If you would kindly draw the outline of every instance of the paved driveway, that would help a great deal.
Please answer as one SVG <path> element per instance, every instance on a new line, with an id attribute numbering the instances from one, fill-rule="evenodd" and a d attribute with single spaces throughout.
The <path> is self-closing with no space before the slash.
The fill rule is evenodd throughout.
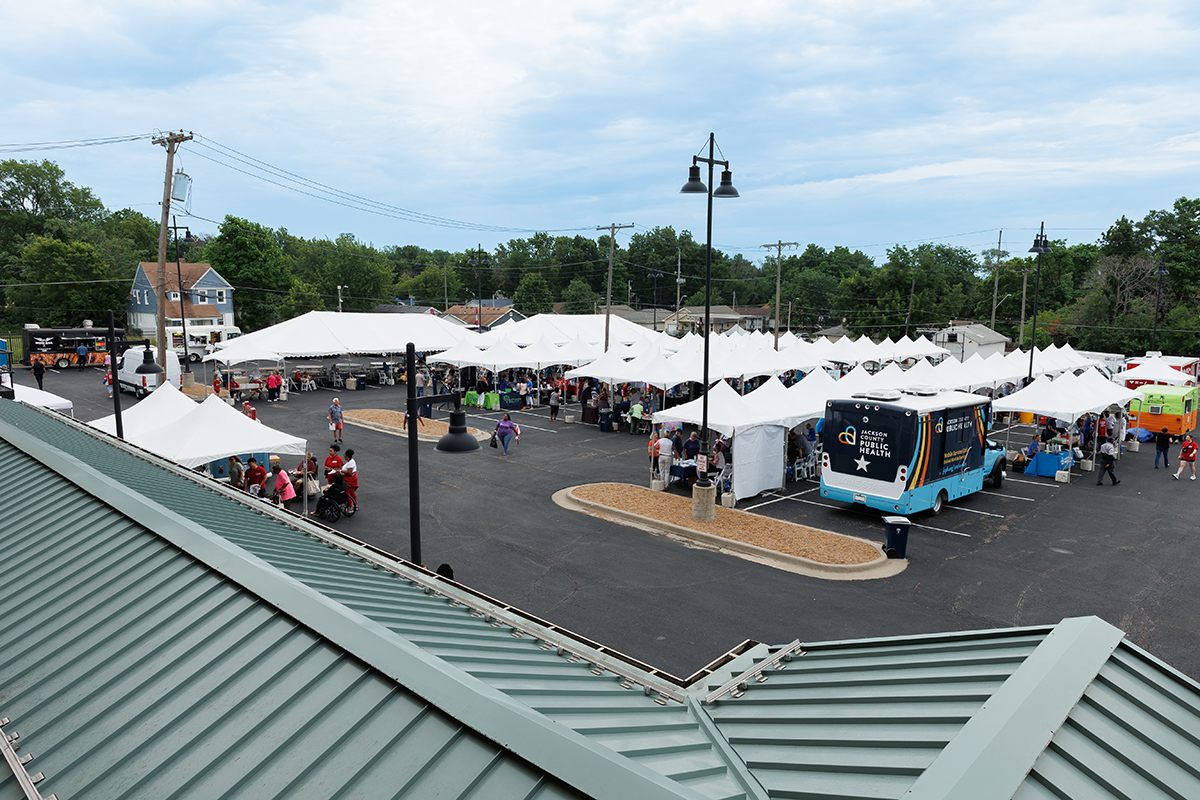
<path id="1" fill-rule="evenodd" d="M 507 460 L 488 448 L 466 456 L 437 453 L 431 443 L 420 446 L 423 553 L 428 566 L 450 563 L 458 579 L 493 597 L 683 677 L 747 638 L 776 643 L 1055 623 L 1066 616 L 1098 615 L 1127 631 L 1132 641 L 1194 677 L 1200 677 L 1200 651 L 1194 631 L 1200 610 L 1195 514 L 1200 482 L 1172 482 L 1166 469 L 1152 470 L 1153 450 L 1127 455 L 1116 468 L 1122 485 L 1097 487 L 1091 474 L 1069 486 L 1017 475 L 1002 487 L 954 503 L 936 518 L 916 517 L 908 548 L 910 567 L 895 578 L 842 583 L 799 576 L 562 509 L 550 500 L 559 488 L 595 481 L 648 482 L 646 439 L 575 424 L 549 423 L 545 408 L 514 414 L 523 434 Z M 360 513 L 335 527 L 407 558 L 409 550 L 408 465 L 404 439 L 348 425 L 345 443 L 356 450 L 361 473 Z M 822 501 L 814 483 L 801 483 L 738 504 L 749 511 L 873 539 L 883 538 L 879 515 Z M 330 441 L 324 414 L 334 392 L 292 393 L 287 403 L 257 405 L 265 424 L 308 438 L 321 460 Z M 78 419 L 90 419 L 112 412 L 98 371 L 49 373 L 45 389 L 75 400 Z M 337 392 L 345 409 L 403 409 L 403 386 Z M 500 416 L 495 413 L 471 413 L 468 425 L 490 430 Z M 16 382 L 35 385 L 27 369 L 16 369 Z"/>

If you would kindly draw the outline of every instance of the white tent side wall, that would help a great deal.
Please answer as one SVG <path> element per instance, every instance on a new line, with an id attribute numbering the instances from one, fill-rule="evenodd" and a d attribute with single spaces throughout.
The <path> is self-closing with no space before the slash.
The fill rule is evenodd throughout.
<path id="1" fill-rule="evenodd" d="M 734 440 L 733 453 L 733 492 L 736 498 L 752 497 L 766 490 L 782 488 L 784 476 L 783 464 L 785 451 L 785 427 L 773 425 L 764 425 L 738 430 Z"/>

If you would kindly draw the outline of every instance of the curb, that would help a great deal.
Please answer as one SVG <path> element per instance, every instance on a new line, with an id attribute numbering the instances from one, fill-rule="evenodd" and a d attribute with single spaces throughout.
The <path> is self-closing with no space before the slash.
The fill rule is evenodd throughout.
<path id="1" fill-rule="evenodd" d="M 580 486 L 572 486 L 554 493 L 553 499 L 556 504 L 567 509 L 610 517 L 624 524 L 631 523 L 637 527 L 683 539 L 733 555 L 806 576 L 832 580 L 868 580 L 895 576 L 908 567 L 907 559 L 888 559 L 879 544 L 829 531 L 820 532 L 865 542 L 880 550 L 879 558 L 865 564 L 845 565 L 827 564 L 702 532 L 683 526 L 647 517 L 577 497 L 573 492 Z"/>
<path id="2" fill-rule="evenodd" d="M 374 430 L 399 437 L 407 437 L 409 432 L 405 429 L 362 420 L 356 420 L 344 415 L 343 420 L 345 424 L 349 424 Z M 478 441 L 483 442 L 490 440 L 490 434 L 469 427 L 467 431 L 473 435 Z M 441 439 L 441 435 L 425 434 L 418 432 L 418 441 L 437 443 Z"/>

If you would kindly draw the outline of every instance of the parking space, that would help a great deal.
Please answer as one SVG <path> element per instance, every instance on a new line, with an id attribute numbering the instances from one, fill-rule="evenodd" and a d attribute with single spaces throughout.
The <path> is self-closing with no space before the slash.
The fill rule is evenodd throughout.
<path id="1" fill-rule="evenodd" d="M 558 507 L 550 495 L 567 486 L 604 481 L 649 483 L 647 438 L 549 419 L 545 407 L 511 413 L 523 430 L 507 460 L 489 448 L 462 457 L 438 453 L 430 443 L 420 444 L 423 551 L 430 567 L 450 562 L 459 578 L 475 589 L 677 674 L 689 673 L 747 637 L 763 641 L 817 640 L 1052 623 L 1068 616 L 1096 614 L 1129 632 L 1131 639 L 1191 675 L 1200 677 L 1200 644 L 1193 632 L 1200 609 L 1200 581 L 1193 566 L 1200 560 L 1194 512 L 1200 486 L 1152 469 L 1154 452 L 1127 453 L 1116 467 L 1121 485 L 1096 487 L 1093 474 L 1077 475 L 1069 486 L 1045 479 L 1013 475 L 1000 486 L 953 502 L 938 516 L 914 515 L 908 548 L 909 568 L 895 578 L 840 583 L 799 576 Z M 409 551 L 406 443 L 388 433 L 349 426 L 345 444 L 355 449 L 361 473 L 360 513 L 336 524 L 348 534 L 405 557 Z M 737 504 L 754 513 L 882 541 L 881 513 L 822 500 L 814 482 L 800 482 Z M 330 439 L 324 416 L 334 391 L 292 393 L 287 403 L 259 404 L 259 419 L 306 439 L 322 459 Z M 45 388 L 76 401 L 76 417 L 86 420 L 112 413 L 99 370 L 50 374 Z M 403 409 L 403 386 L 336 392 L 346 409 Z M 467 424 L 489 431 L 502 414 L 471 409 Z M 17 382 L 33 385 L 28 370 L 16 369 Z"/>

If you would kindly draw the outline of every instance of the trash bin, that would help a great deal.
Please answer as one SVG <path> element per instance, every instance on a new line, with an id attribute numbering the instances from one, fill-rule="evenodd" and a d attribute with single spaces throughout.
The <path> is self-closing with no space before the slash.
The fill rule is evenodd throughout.
<path id="1" fill-rule="evenodd" d="M 887 558 L 905 558 L 908 535 L 911 523 L 908 518 L 901 516 L 887 516 L 883 518 L 885 525 L 885 541 L 884 548 Z"/>

